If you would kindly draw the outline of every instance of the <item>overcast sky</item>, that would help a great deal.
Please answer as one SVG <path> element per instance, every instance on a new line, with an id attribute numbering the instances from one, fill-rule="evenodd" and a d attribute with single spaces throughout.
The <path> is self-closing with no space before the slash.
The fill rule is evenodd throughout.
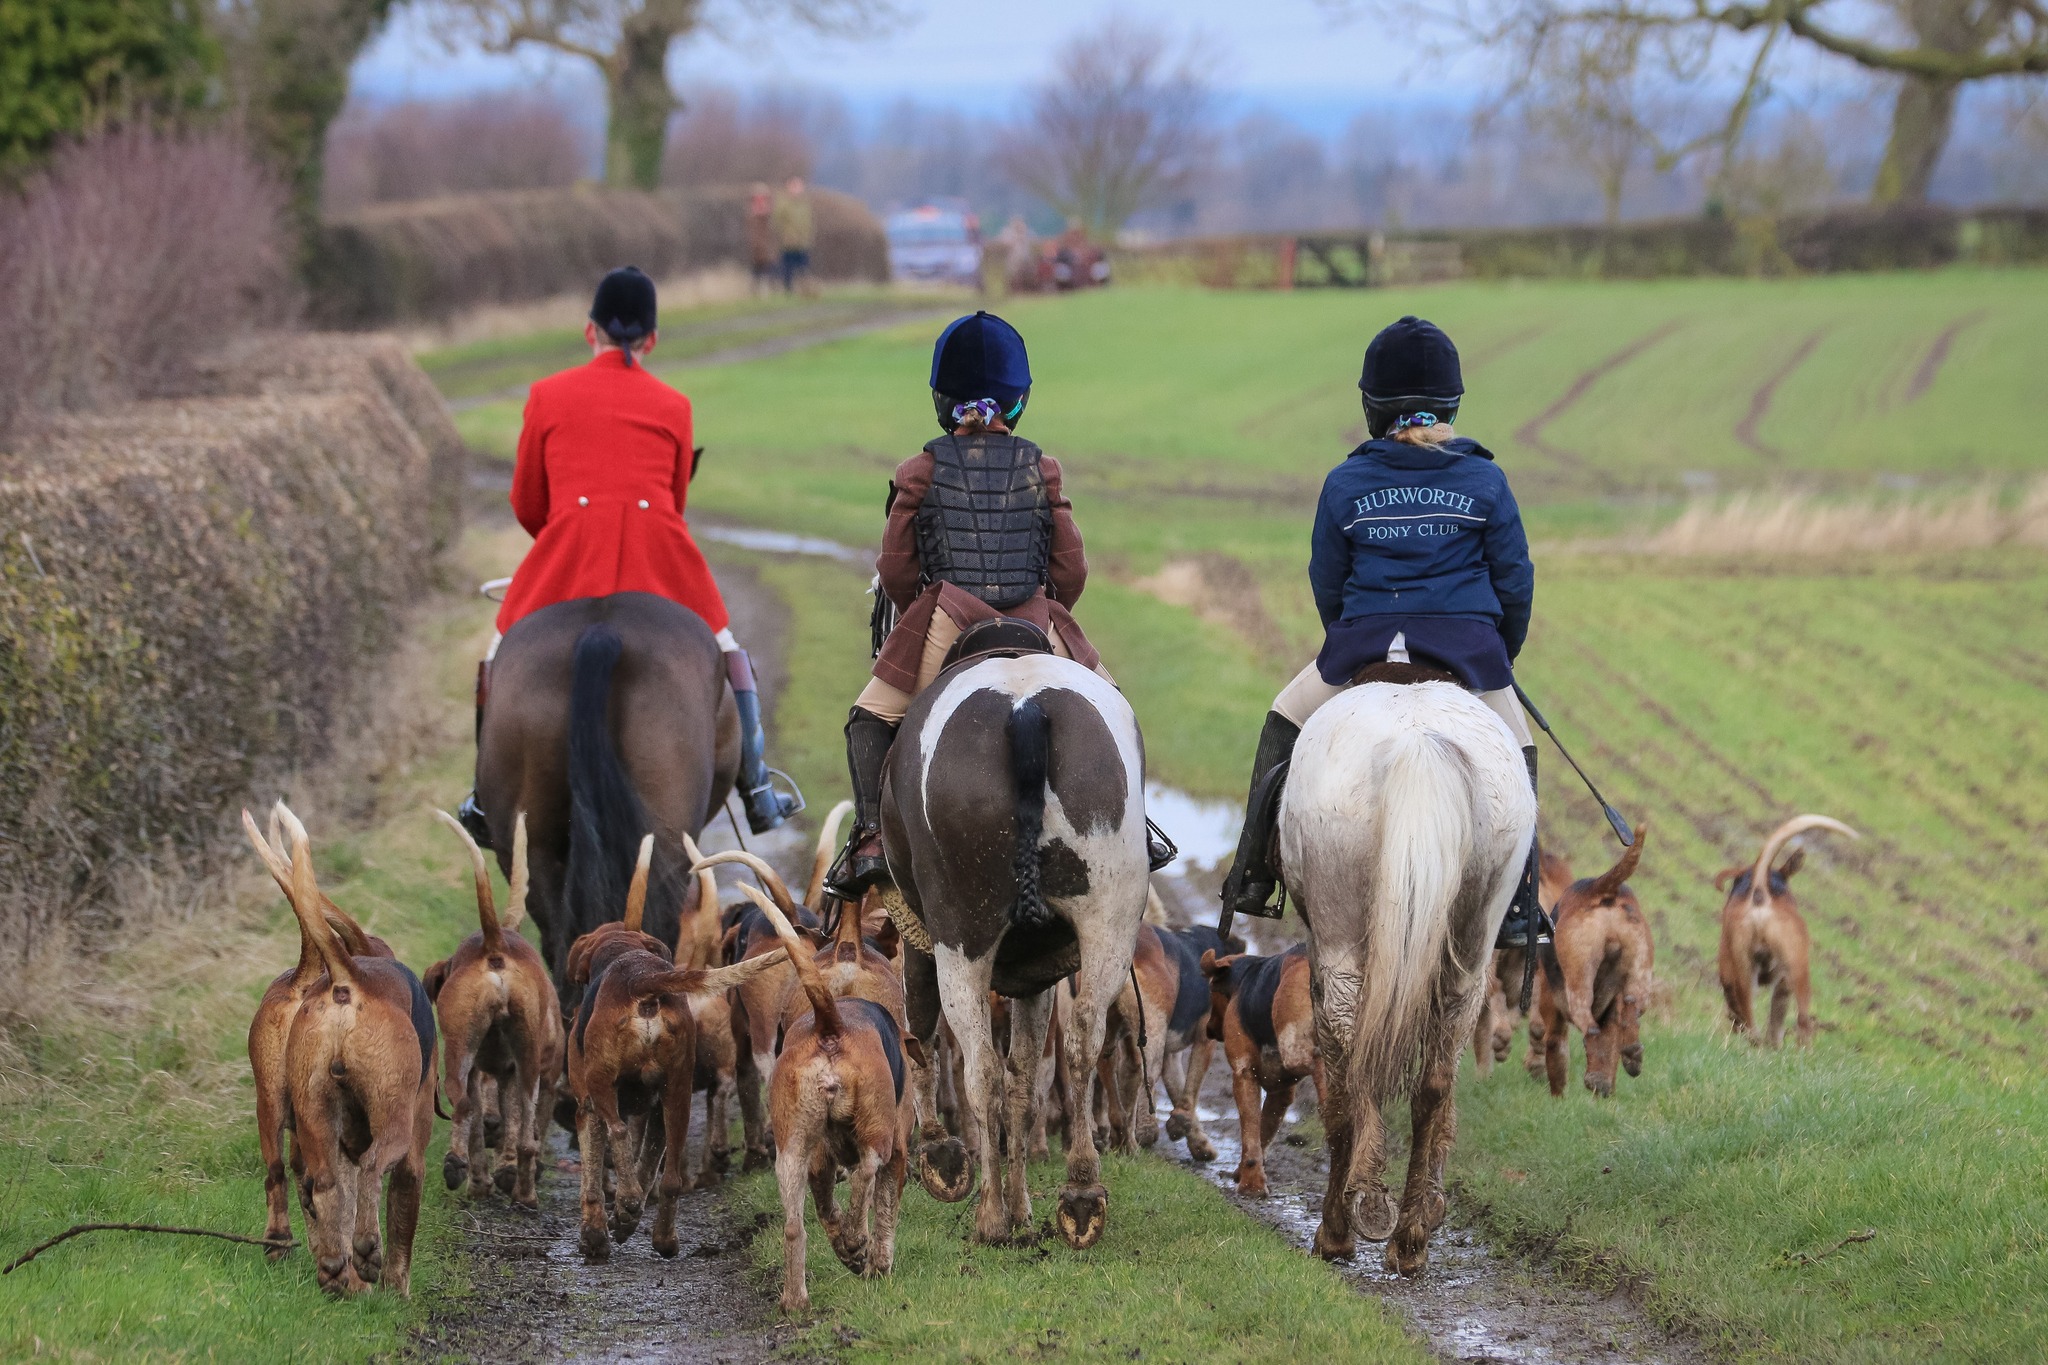
<path id="1" fill-rule="evenodd" d="M 1391 42 L 1383 27 L 1367 19 L 1342 19 L 1316 0 L 1181 0 L 1176 5 L 1140 0 L 1114 5 L 1085 0 L 897 0 L 902 19 L 878 36 L 862 39 L 832 38 L 784 27 L 771 42 L 761 27 L 739 24 L 730 39 L 697 36 L 677 51 L 672 72 L 683 87 L 706 80 L 741 86 L 791 82 L 836 88 L 861 108 L 904 94 L 1006 114 L 1019 86 L 1041 76 L 1062 39 L 1114 11 L 1164 24 L 1171 32 L 1202 36 L 1215 56 L 1218 85 L 1250 102 L 1274 105 L 1302 121 L 1334 131 L 1359 106 L 1380 103 L 1416 87 L 1403 70 L 1415 53 L 1411 44 Z M 430 97 L 519 84 L 587 80 L 578 63 L 531 52 L 510 59 L 450 53 L 433 37 L 416 0 L 362 56 L 354 73 L 357 92 L 371 98 Z M 727 13 L 743 9 L 740 0 L 724 0 Z"/>

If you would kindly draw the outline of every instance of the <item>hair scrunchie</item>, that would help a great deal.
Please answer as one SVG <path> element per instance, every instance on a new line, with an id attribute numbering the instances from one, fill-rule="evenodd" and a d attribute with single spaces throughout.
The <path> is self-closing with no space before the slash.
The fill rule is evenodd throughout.
<path id="1" fill-rule="evenodd" d="M 1433 414 L 1425 411 L 1397 417 L 1392 426 L 1392 434 L 1411 428 L 1427 428 L 1435 426 L 1439 419 Z"/>
<path id="2" fill-rule="evenodd" d="M 966 425 L 971 423 L 985 428 L 993 425 L 1001 414 L 1001 408 L 993 398 L 983 398 L 953 406 L 952 417 L 956 424 Z"/>

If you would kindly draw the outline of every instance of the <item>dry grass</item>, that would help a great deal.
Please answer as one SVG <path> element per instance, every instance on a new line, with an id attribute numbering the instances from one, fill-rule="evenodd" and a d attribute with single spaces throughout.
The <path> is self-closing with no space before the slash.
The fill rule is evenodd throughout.
<path id="1" fill-rule="evenodd" d="M 1854 554 L 1950 552 L 2013 545 L 2048 547 L 2048 479 L 2012 495 L 1995 488 L 1978 488 L 1965 494 L 1825 502 L 1801 495 L 1739 495 L 1727 500 L 1691 504 L 1674 522 L 1626 548 L 1659 556 L 1712 558 L 1758 556 L 1816 558 Z"/>
<path id="2" fill-rule="evenodd" d="M 485 342 L 524 338 L 577 325 L 588 314 L 595 279 L 588 286 L 534 301 L 480 305 L 440 322 L 424 322 L 395 329 L 393 334 L 413 353 Z M 742 301 L 751 296 L 752 282 L 748 271 L 730 264 L 657 280 L 658 297 L 664 317 L 679 311 Z"/>

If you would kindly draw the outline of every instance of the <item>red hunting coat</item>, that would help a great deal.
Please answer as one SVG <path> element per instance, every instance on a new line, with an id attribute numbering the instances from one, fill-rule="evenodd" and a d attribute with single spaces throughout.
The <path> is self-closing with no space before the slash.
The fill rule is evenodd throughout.
<path id="1" fill-rule="evenodd" d="M 536 540 L 520 564 L 496 620 L 501 634 L 530 612 L 562 601 L 634 591 L 667 597 L 697 612 L 715 632 L 729 621 L 717 584 L 683 519 L 693 462 L 692 410 L 689 399 L 636 364 L 629 369 L 616 349 L 533 385 L 526 403 L 510 500 L 516 517 Z"/>

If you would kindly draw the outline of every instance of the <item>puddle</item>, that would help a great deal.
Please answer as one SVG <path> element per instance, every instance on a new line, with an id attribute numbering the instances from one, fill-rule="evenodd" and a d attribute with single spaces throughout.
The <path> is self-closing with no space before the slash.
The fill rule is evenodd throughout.
<path id="1" fill-rule="evenodd" d="M 1543 1270 L 1540 1274 L 1495 1255 L 1472 1228 L 1454 1226 L 1460 1214 L 1454 1199 L 1450 1220 L 1431 1238 L 1428 1270 L 1417 1280 L 1405 1280 L 1383 1268 L 1383 1244 L 1361 1243 L 1353 1262 L 1331 1267 L 1350 1283 L 1395 1305 L 1444 1361 L 1522 1365 L 1692 1365 L 1706 1358 L 1689 1344 L 1671 1339 L 1643 1322 L 1624 1296 L 1591 1294 Z M 1287 1140 L 1302 1116 L 1293 1108 L 1265 1157 L 1272 1194 L 1258 1200 L 1237 1196 L 1231 1177 L 1240 1155 L 1235 1108 L 1230 1099 L 1227 1067 L 1211 1064 L 1198 1108 L 1203 1127 L 1218 1152 L 1215 1161 L 1194 1167 L 1250 1215 L 1275 1228 L 1291 1244 L 1306 1253 L 1320 1220 L 1326 1158 L 1320 1146 L 1295 1146 Z M 1405 1173 L 1406 1153 L 1396 1134 L 1401 1159 L 1390 1163 L 1390 1179 Z M 1158 1152 L 1169 1160 L 1183 1156 L 1179 1144 L 1162 1142 Z M 1407 1117 L 1397 1109 L 1398 1127 L 1405 1130 Z"/>
<path id="2" fill-rule="evenodd" d="M 1179 848 L 1180 857 L 1163 872 L 1166 876 L 1184 878 L 1196 873 L 1219 872 L 1226 869 L 1236 847 L 1242 821 L 1242 807 L 1234 802 L 1200 798 L 1161 783 L 1147 782 L 1145 791 L 1147 815 L 1162 827 Z"/>
<path id="3" fill-rule="evenodd" d="M 874 554 L 828 539 L 750 527 L 714 525 L 692 526 L 693 534 L 704 539 L 752 551 L 824 557 L 872 568 Z"/>

